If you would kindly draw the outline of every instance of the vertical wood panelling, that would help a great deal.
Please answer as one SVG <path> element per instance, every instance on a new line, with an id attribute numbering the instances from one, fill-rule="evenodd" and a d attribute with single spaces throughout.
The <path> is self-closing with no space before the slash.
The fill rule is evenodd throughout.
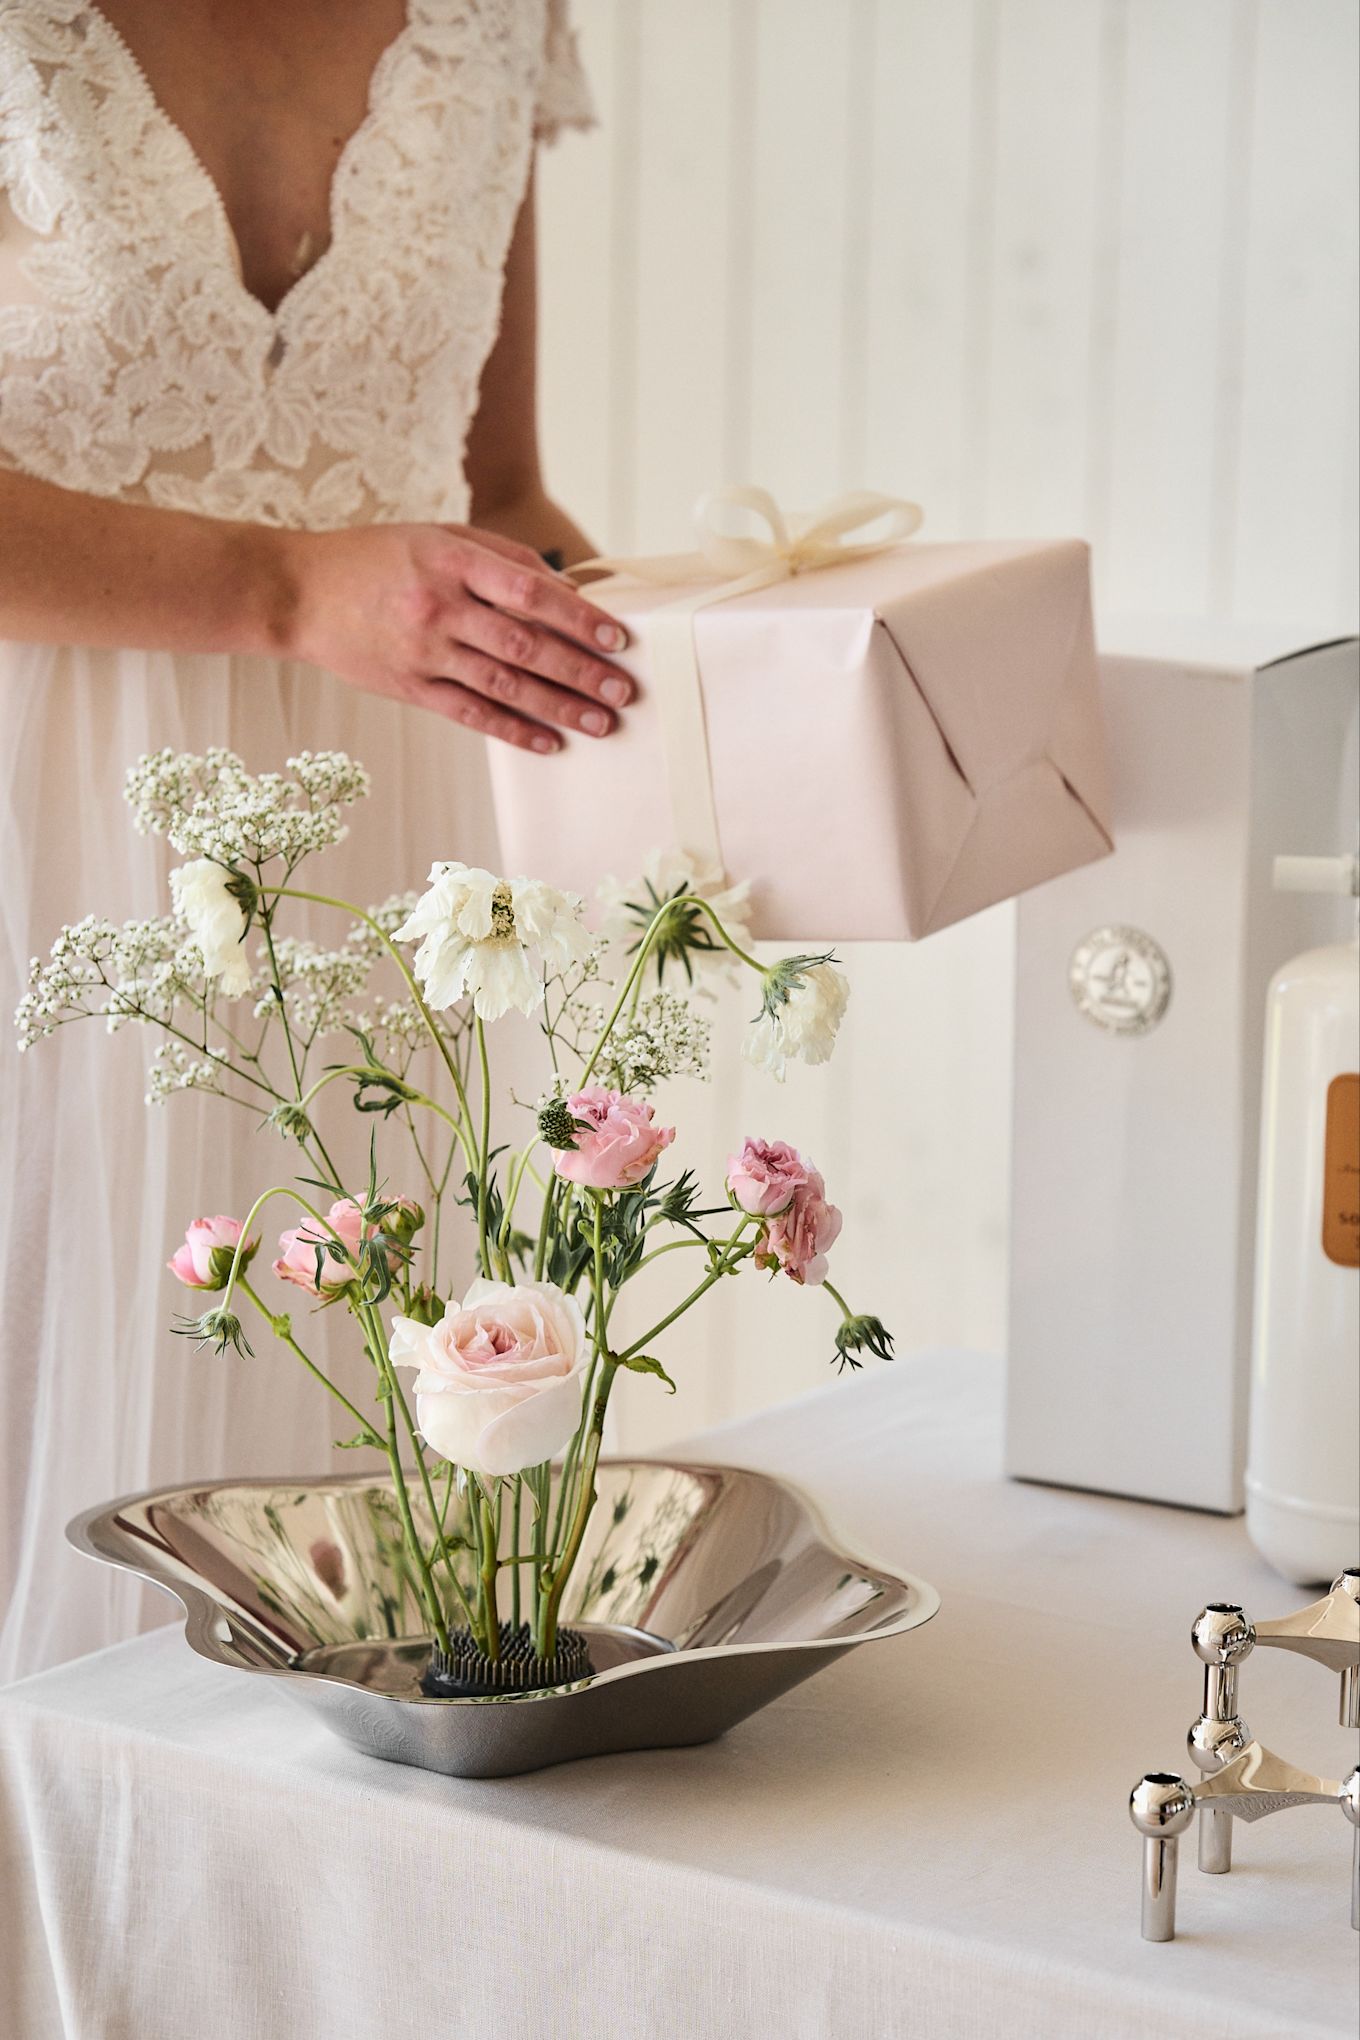
<path id="1" fill-rule="evenodd" d="M 1209 583 L 1204 607 L 1212 614 L 1229 613 L 1234 595 L 1244 396 L 1245 298 L 1249 231 L 1251 224 L 1251 173 L 1261 6 L 1259 0 L 1239 0 L 1232 13 L 1228 58 L 1228 109 L 1225 156 L 1225 204 L 1221 231 L 1213 254 L 1220 282 L 1215 332 L 1218 360 L 1217 388 L 1209 425 L 1213 464 L 1209 525 Z"/>
<path id="2" fill-rule="evenodd" d="M 1360 12 L 1351 0 L 1265 0 L 1262 6 L 1250 186 L 1251 219 L 1245 300 L 1244 386 L 1234 605 L 1242 614 L 1261 614 L 1263 608 L 1331 620 L 1337 576 L 1336 508 L 1354 471 L 1354 446 L 1343 443 L 1348 416 L 1337 400 L 1354 374 L 1357 344 L 1357 78 L 1360 61 Z"/>
<path id="3" fill-rule="evenodd" d="M 1100 101 L 1103 7 L 1088 0 L 1002 0 L 998 60 L 995 262 L 988 402 L 990 410 L 984 520 L 989 531 L 1080 531 L 1086 507 L 1089 345 L 1103 111 Z"/>
<path id="4" fill-rule="evenodd" d="M 1356 623 L 1356 5 L 1350 0 L 689 0 L 572 0 L 603 126 L 546 154 L 540 170 L 543 431 L 552 486 L 606 545 L 680 545 L 693 495 L 716 480 L 756 478 L 799 508 L 860 481 L 918 497 L 932 537 L 1079 530 L 1096 541 L 1100 593 L 1111 608 L 1273 614 L 1324 634 Z M 836 1275 L 854 1302 L 890 1313 L 904 1344 L 1002 1342 L 1011 913 L 1001 909 L 909 951 L 860 945 L 846 957 L 856 989 L 842 1051 L 827 1071 L 795 1071 L 782 1091 L 733 1064 L 747 992 L 720 1008 L 718 1078 L 707 1092 L 676 1086 L 666 1108 L 682 1125 L 680 1155 L 713 1173 L 744 1131 L 787 1136 L 813 1153 L 848 1217 Z M 649 1444 L 822 1381 L 835 1321 L 826 1298 L 753 1281 L 729 1284 L 684 1353 L 684 1396 L 626 1398 L 620 1441 Z"/>
<path id="5" fill-rule="evenodd" d="M 758 16 L 755 102 L 738 116 L 753 120 L 753 279 L 750 351 L 750 473 L 789 505 L 812 507 L 834 490 L 839 473 L 844 329 L 843 299 L 847 164 L 844 121 L 850 75 L 850 19 L 860 0 L 740 0 Z"/>
<path id="6" fill-rule="evenodd" d="M 986 226 L 975 216 L 979 199 L 990 207 L 990 178 L 978 190 L 974 170 L 984 150 L 976 128 L 979 75 L 976 9 L 952 0 L 892 0 L 878 10 L 873 93 L 864 108 L 863 128 L 873 139 L 867 211 L 872 258 L 868 276 L 860 482 L 909 496 L 927 508 L 927 535 L 949 537 L 961 530 L 979 372 L 966 343 L 975 294 L 983 289 L 976 252 Z"/>
<path id="7" fill-rule="evenodd" d="M 683 548 L 690 542 L 689 513 L 697 494 L 727 479 L 723 404 L 714 398 L 723 388 L 729 338 L 724 308 L 735 214 L 730 139 L 734 123 L 731 68 L 732 0 L 691 0 L 681 9 L 664 0 L 632 0 L 641 29 L 642 94 L 646 110 L 634 173 L 639 231 L 638 293 L 635 311 L 637 405 L 632 449 L 637 545 L 646 550 Z"/>
<path id="8" fill-rule="evenodd" d="M 540 327 L 538 394 L 544 467 L 550 486 L 571 505 L 574 515 L 601 544 L 618 540 L 611 527 L 611 451 L 616 323 L 608 308 L 616 298 L 613 191 L 617 164 L 616 133 L 615 0 L 579 0 L 574 10 L 580 45 L 601 122 L 587 137 L 570 134 L 540 153 L 537 179 Z"/>
<path id="9" fill-rule="evenodd" d="M 1123 126 L 1124 154 L 1120 209 L 1113 226 L 1117 264 L 1107 403 L 1093 406 L 1093 421 L 1109 449 L 1099 524 L 1090 533 L 1103 558 L 1102 595 L 1120 612 L 1153 601 L 1169 612 L 1199 613 L 1207 605 L 1211 581 L 1215 447 L 1213 432 L 1221 362 L 1220 317 L 1225 305 L 1225 278 L 1234 0 L 1205 0 L 1189 9 L 1179 0 L 1136 0 L 1129 13 Z"/>

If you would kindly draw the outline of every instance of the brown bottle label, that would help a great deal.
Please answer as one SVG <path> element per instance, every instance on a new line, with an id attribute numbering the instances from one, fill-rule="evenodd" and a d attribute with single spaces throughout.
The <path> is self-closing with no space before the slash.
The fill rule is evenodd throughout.
<path id="1" fill-rule="evenodd" d="M 1328 1088 L 1324 1172 L 1322 1245 L 1327 1258 L 1340 1266 L 1360 1269 L 1360 1074 L 1337 1075 Z"/>

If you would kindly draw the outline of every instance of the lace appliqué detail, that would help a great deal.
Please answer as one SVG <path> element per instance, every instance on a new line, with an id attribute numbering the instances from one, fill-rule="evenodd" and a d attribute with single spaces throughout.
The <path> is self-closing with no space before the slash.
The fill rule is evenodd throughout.
<path id="1" fill-rule="evenodd" d="M 272 313 L 244 287 L 230 224 L 215 186 L 184 137 L 161 110 L 124 43 L 88 0 L 0 0 L 0 276 L 4 276 L 5 197 L 23 248 L 17 267 L 28 302 L 0 302 L 0 462 L 76 490 L 233 518 L 316 529 L 387 519 L 453 520 L 467 514 L 461 454 L 483 364 L 495 335 L 506 248 L 526 186 L 534 135 L 588 122 L 591 108 L 557 0 L 411 0 L 408 22 L 375 71 L 368 116 L 339 159 L 332 194 L 332 243 Z"/>

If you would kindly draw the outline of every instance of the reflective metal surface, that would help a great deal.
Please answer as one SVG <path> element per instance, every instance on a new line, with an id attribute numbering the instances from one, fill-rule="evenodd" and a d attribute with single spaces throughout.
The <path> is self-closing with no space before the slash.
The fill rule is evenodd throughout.
<path id="1" fill-rule="evenodd" d="M 511 1775 L 582 1756 L 706 1742 L 861 1642 L 901 1634 L 929 1620 L 940 1604 L 933 1587 L 853 1558 L 834 1544 L 808 1500 L 783 1482 L 742 1469 L 660 1462 L 601 1461 L 599 1499 L 563 1610 L 565 1620 L 591 1634 L 592 1674 L 571 1686 L 509 1698 L 428 1699 L 417 1686 L 430 1651 L 405 1562 L 391 1490 L 377 1477 L 225 1482 L 160 1490 L 96 1508 L 73 1522 L 66 1533 L 77 1549 L 140 1574 L 181 1601 L 191 1648 L 212 1662 L 276 1680 L 354 1747 L 375 1756 L 467 1778 Z"/>
<path id="2" fill-rule="evenodd" d="M 1191 1645 L 1204 1668 L 1204 1709 L 1188 1730 L 1187 1749 L 1204 1778 L 1193 1788 L 1173 1773 L 1147 1773 L 1130 1797 L 1130 1817 L 1144 1841 L 1142 1873 L 1142 1930 L 1145 1940 L 1164 1941 L 1174 1938 L 1178 1837 L 1199 1812 L 1199 1868 L 1220 1875 L 1232 1869 L 1232 1820 L 1255 1821 L 1292 1806 L 1338 1801 L 1352 1823 L 1360 1822 L 1360 1769 L 1342 1783 L 1298 1769 L 1254 1740 L 1237 1712 L 1239 1668 L 1258 1645 L 1283 1649 L 1307 1656 L 1341 1676 L 1341 1725 L 1360 1727 L 1360 1568 L 1352 1567 L 1338 1577 L 1326 1595 L 1290 1616 L 1254 1625 L 1239 1604 L 1212 1603 L 1191 1624 Z M 1351 1924 L 1360 1929 L 1360 1829 L 1358 1825 L 1353 1846 Z"/>

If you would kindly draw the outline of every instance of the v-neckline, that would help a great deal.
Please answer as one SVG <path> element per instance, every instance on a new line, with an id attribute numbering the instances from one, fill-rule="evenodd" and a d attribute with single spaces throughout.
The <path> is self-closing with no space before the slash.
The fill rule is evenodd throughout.
<path id="1" fill-rule="evenodd" d="M 339 199 L 352 162 L 376 127 L 398 56 L 415 32 L 416 0 L 405 0 L 405 22 L 380 54 L 370 75 L 365 113 L 342 147 L 330 178 L 327 201 L 328 241 L 316 260 L 289 285 L 273 308 L 246 283 L 240 241 L 221 190 L 187 133 L 163 106 L 131 45 L 96 0 L 86 0 L 87 12 L 112 45 L 152 115 L 182 146 L 195 177 L 205 189 L 222 239 L 232 277 L 242 298 L 275 330 L 294 300 L 320 273 L 336 252 L 341 226 Z"/>

